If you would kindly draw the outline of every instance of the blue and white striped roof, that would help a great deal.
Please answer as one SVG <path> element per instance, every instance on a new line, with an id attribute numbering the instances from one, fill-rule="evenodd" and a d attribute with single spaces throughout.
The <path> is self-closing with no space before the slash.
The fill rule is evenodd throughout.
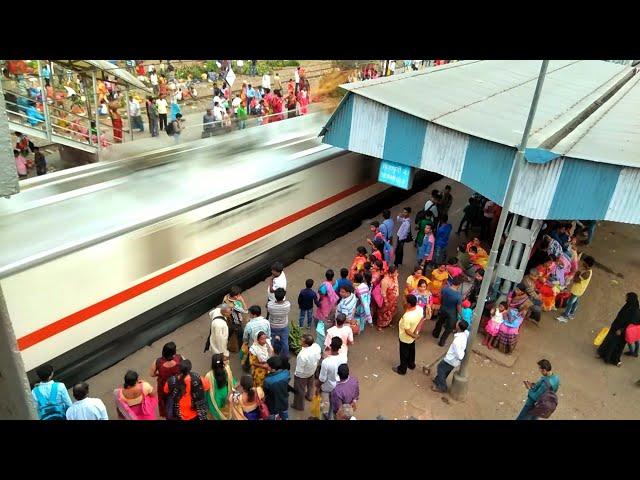
<path id="1" fill-rule="evenodd" d="M 540 61 L 467 61 L 438 68 L 366 82 L 343 85 L 349 91 L 323 130 L 325 143 L 375 157 L 439 173 L 464 184 L 497 202 L 502 203 L 510 170 L 526 119 L 540 65 Z M 616 113 L 603 107 L 586 120 L 593 124 L 587 131 L 577 128 L 550 151 L 539 147 L 554 138 L 594 102 L 616 102 L 621 113 L 634 110 L 628 103 L 637 102 L 640 85 L 628 67 L 597 61 L 551 61 L 544 85 L 526 156 L 527 160 L 519 175 L 511 211 L 536 219 L 601 219 L 640 224 L 640 210 L 634 206 L 640 198 L 640 158 L 628 154 L 640 147 L 640 132 L 636 118 L 629 118 L 628 142 L 624 145 L 612 143 L 608 149 L 603 147 L 601 135 L 596 134 L 607 117 Z M 607 158 L 581 158 L 573 155 L 579 145 L 588 146 L 591 137 L 599 142 L 599 152 L 611 152 Z M 625 85 L 610 98 L 605 94 Z M 608 126 L 619 125 L 619 119 Z"/>

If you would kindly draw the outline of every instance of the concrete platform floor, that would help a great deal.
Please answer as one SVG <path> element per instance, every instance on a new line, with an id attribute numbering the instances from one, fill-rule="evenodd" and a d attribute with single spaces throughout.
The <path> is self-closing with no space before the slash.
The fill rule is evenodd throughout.
<path id="1" fill-rule="evenodd" d="M 561 378 L 558 408 L 552 419 L 640 419 L 640 407 L 637 402 L 638 388 L 634 383 L 640 378 L 640 360 L 624 356 L 622 368 L 606 365 L 594 358 L 593 338 L 602 326 L 608 326 L 623 303 L 626 291 L 640 291 L 639 258 L 637 254 L 640 243 L 637 226 L 603 222 L 596 231 L 595 241 L 584 250 L 600 261 L 588 291 L 582 299 L 575 319 L 566 325 L 555 321 L 556 312 L 545 313 L 539 327 L 527 324 L 523 327 L 512 366 L 506 367 L 482 354 L 472 353 L 470 389 L 467 402 L 462 403 L 452 400 L 449 396 L 432 392 L 430 379 L 422 371 L 422 366 L 432 363 L 445 352 L 430 335 L 433 326 L 429 324 L 417 342 L 417 368 L 401 377 L 390 370 L 398 361 L 397 315 L 393 325 L 381 333 L 369 327 L 356 338 L 349 354 L 350 371 L 359 379 L 361 395 L 356 417 L 360 419 L 375 419 L 379 414 L 389 419 L 514 419 L 526 398 L 522 380 L 536 381 L 539 376 L 536 363 L 541 358 L 548 358 Z M 209 318 L 204 315 L 88 380 L 92 396 L 99 396 L 106 404 L 111 418 L 116 418 L 112 390 L 121 383 L 126 369 L 135 369 L 148 381 L 151 364 L 160 354 L 162 345 L 168 341 L 176 342 L 179 352 L 192 360 L 195 371 L 204 374 L 209 369 L 210 355 L 201 353 L 209 330 Z M 289 297 L 293 304 L 290 319 L 298 321 L 297 294 L 307 278 L 313 278 L 318 286 L 327 268 L 338 269 L 351 263 L 356 247 L 366 244 L 365 239 L 369 234 L 368 219 L 363 219 L 361 226 L 286 267 Z M 455 231 L 470 192 L 465 186 L 443 179 L 399 205 L 391 206 L 393 218 L 408 204 L 417 212 L 427 199 L 429 190 L 452 184 L 454 203 L 449 213 Z M 265 305 L 266 281 L 243 292 L 247 303 Z M 399 278 L 403 284 L 415 261 L 415 248 L 407 246 Z M 466 240 L 453 233 L 450 241 L 449 254 L 453 255 L 458 242 Z M 307 419 L 309 403 L 303 413 L 289 409 L 291 419 Z M 231 365 L 235 376 L 241 375 L 238 356 L 233 354 Z M 481 352 L 485 347 L 478 344 L 473 349 Z M 295 360 L 292 356 L 292 373 L 295 368 Z"/>

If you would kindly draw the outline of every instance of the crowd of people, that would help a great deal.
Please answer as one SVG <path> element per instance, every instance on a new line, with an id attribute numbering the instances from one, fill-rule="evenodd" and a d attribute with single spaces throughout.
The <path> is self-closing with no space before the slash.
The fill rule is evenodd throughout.
<path id="1" fill-rule="evenodd" d="M 319 284 L 309 277 L 297 295 L 298 321 L 290 317 L 294 297 L 287 291 L 287 279 L 282 262 L 273 263 L 263 306 L 257 304 L 249 305 L 238 286 L 231 287 L 220 305 L 210 311 L 210 328 L 204 350 L 211 355 L 211 368 L 203 376 L 193 371 L 191 362 L 179 354 L 173 341 L 166 344 L 148 373 L 156 379 L 156 386 L 142 380 L 137 372 L 127 371 L 122 385 L 113 392 L 119 418 L 135 420 L 161 417 L 173 420 L 231 419 L 236 420 L 288 419 L 290 409 L 305 411 L 305 401 L 310 402 L 311 419 L 354 419 L 360 398 L 359 382 L 349 364 L 349 352 L 363 334 L 388 328 L 398 316 L 399 363 L 391 369 L 399 376 L 416 367 L 415 343 L 426 329 L 441 348 L 453 334 L 453 340 L 437 365 L 432 390 L 446 393 L 449 374 L 463 361 L 488 255 L 477 235 L 458 245 L 456 255 L 447 258 L 452 227 L 447 216 L 454 201 L 449 185 L 441 191 L 433 190 L 427 203 L 413 218 L 410 206 L 394 219 L 389 210 L 383 210 L 381 219 L 370 222 L 371 236 L 357 248 L 351 265 L 340 268 L 338 276 L 329 268 Z M 523 322 L 529 319 L 538 326 L 543 311 L 565 308 L 559 322 L 571 321 L 591 281 L 595 259 L 579 252 L 577 245 L 582 233 L 590 230 L 587 223 L 546 222 L 534 246 L 525 278 L 499 303 L 491 290 L 478 329 L 486 335 L 484 345 L 509 354 L 515 349 Z M 640 343 L 640 310 L 636 293 L 628 293 L 626 303 L 609 330 L 597 353 L 605 362 L 618 364 L 626 343 L 630 346 L 627 355 L 637 356 Z M 549 418 L 557 404 L 558 376 L 552 373 L 550 361 L 542 359 L 538 364 L 543 377 L 536 383 L 524 382 L 529 394 L 518 419 Z M 466 208 L 458 231 L 481 228 L 488 200 L 476 195 L 468 203 L 478 214 Z M 74 397 L 84 405 L 81 417 L 103 418 L 98 401 L 88 401 L 88 385 L 78 385 L 73 388 Z M 44 386 L 37 400 L 41 419 L 45 415 L 46 398 L 57 398 L 63 409 L 72 405 L 62 384 L 57 390 Z M 416 251 L 417 263 L 404 283 L 398 280 L 398 266 L 402 264 L 404 248 L 412 244 Z M 242 372 L 233 372 L 228 359 L 239 354 Z M 51 383 L 52 368 L 46 367 L 40 376 L 43 386 Z M 296 358 L 294 371 L 289 360 Z"/>
<path id="2" fill-rule="evenodd" d="M 49 105 L 51 126 L 54 133 L 107 148 L 111 144 L 123 142 L 126 129 L 123 117 L 123 108 L 127 113 L 130 129 L 141 133 L 145 131 L 143 117 L 146 112 L 148 130 L 152 137 L 158 136 L 161 130 L 178 140 L 185 126 L 181 105 L 199 99 L 198 86 L 204 82 L 212 84 L 213 99 L 202 119 L 202 138 L 246 127 L 247 121 L 253 118 L 261 125 L 308 113 L 311 98 L 310 85 L 303 66 L 297 67 L 293 77 L 284 82 L 277 72 L 263 74 L 260 86 L 253 86 L 245 81 L 235 95 L 226 79 L 230 66 L 230 61 L 222 61 L 220 72 L 210 72 L 195 80 L 190 74 L 186 79 L 176 79 L 176 68 L 169 62 L 160 62 L 157 66 L 145 65 L 143 61 L 134 61 L 137 77 L 153 89 L 153 94 L 144 98 L 132 92 L 127 103 L 121 90 L 115 82 L 97 80 L 96 85 L 97 108 L 95 113 L 88 112 L 91 108 L 88 97 L 93 97 L 81 75 L 62 69 L 54 73 L 48 64 L 44 64 L 40 73 L 45 85 L 43 92 L 38 74 L 23 61 L 10 61 L 3 70 L 5 80 L 15 83 L 5 93 L 8 111 L 23 115 L 30 126 L 35 127 L 45 122 L 44 101 Z M 22 159 L 16 158 L 16 164 L 22 173 Z"/>
<path id="3" fill-rule="evenodd" d="M 177 140 L 185 126 L 180 105 L 190 100 L 198 98 L 198 85 L 205 81 L 211 84 L 213 98 L 202 119 L 202 139 L 234 130 L 246 128 L 248 120 L 255 118 L 259 124 L 266 124 L 308 113 L 308 106 L 311 102 L 310 85 L 304 68 L 299 65 L 294 72 L 294 77 L 284 82 L 280 77 L 278 72 L 263 74 L 260 86 L 255 86 L 244 80 L 238 92 L 233 93 L 231 86 L 226 80 L 231 64 L 227 61 L 222 61 L 220 72 L 203 73 L 201 79 L 195 79 L 189 74 L 186 79 L 176 79 L 174 66 L 160 62 L 158 67 L 151 65 L 146 66 L 140 61 L 135 68 L 139 79 L 149 84 L 153 89 L 154 95 L 147 97 L 145 104 L 148 123 L 151 136 L 158 136 L 160 131 L 165 131 Z M 129 103 L 129 112 L 132 128 L 144 131 L 141 110 L 142 100 L 133 96 Z M 114 124 L 114 138 L 121 138 L 121 127 Z"/>
<path id="4" fill-rule="evenodd" d="M 20 132 L 14 132 L 16 139 L 16 143 L 13 152 L 17 171 L 19 179 L 23 180 L 29 177 L 30 172 L 35 173 L 38 177 L 48 172 L 46 158 L 40 148 L 34 145 L 27 135 Z M 33 153 L 33 159 L 29 157 Z"/>

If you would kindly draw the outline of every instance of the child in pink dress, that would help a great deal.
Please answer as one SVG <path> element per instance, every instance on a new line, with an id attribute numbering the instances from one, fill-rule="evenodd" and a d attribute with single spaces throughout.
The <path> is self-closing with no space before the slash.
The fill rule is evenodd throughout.
<path id="1" fill-rule="evenodd" d="M 487 323 L 485 327 L 486 334 L 486 338 L 482 345 L 484 345 L 491 349 L 495 346 L 494 344 L 497 340 L 500 328 L 504 320 L 504 315 L 507 309 L 507 305 L 506 302 L 502 302 L 498 305 L 498 309 L 494 308 L 490 311 L 491 317 Z"/>

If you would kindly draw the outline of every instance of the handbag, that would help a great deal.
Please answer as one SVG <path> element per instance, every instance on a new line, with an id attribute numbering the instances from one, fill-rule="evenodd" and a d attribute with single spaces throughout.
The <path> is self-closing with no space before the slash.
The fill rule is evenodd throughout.
<path id="1" fill-rule="evenodd" d="M 640 340 L 640 324 L 631 324 L 627 326 L 625 333 L 625 339 L 627 343 L 632 344 L 639 340 Z"/>
<path id="2" fill-rule="evenodd" d="M 257 390 L 256 389 L 256 394 L 258 402 L 257 408 L 258 408 L 260 420 L 266 420 L 270 418 L 270 414 L 269 409 L 265 402 L 264 401 L 260 396 Z"/>
<path id="3" fill-rule="evenodd" d="M 604 339 L 607 335 L 609 332 L 609 327 L 605 327 L 600 330 L 600 331 L 596 337 L 593 342 L 595 346 L 599 346 L 603 343 Z"/>

